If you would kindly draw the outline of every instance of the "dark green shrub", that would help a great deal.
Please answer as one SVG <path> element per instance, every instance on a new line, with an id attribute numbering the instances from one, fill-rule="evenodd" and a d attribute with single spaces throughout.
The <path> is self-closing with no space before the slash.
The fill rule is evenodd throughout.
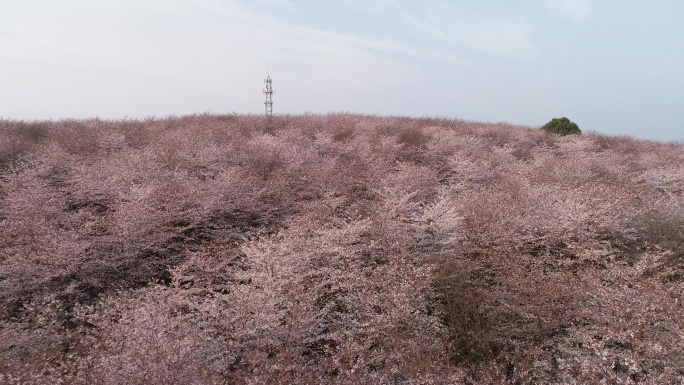
<path id="1" fill-rule="evenodd" d="M 562 135 L 575 134 L 581 134 L 581 130 L 579 128 L 577 124 L 571 121 L 565 117 L 555 118 L 540 128 L 543 130 L 550 133 L 554 133 Z"/>

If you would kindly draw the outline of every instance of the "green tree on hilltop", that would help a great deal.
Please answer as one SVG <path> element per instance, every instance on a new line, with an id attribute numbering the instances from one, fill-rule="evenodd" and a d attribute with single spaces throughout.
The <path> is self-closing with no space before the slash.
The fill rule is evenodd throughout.
<path id="1" fill-rule="evenodd" d="M 581 130 L 579 128 L 577 124 L 571 121 L 567 117 L 554 118 L 540 128 L 545 131 L 550 133 L 554 133 L 562 135 L 575 134 L 581 134 Z"/>

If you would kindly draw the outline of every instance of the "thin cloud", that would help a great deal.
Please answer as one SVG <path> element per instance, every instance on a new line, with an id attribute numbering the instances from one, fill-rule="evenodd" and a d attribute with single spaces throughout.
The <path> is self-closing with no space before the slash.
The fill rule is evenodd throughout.
<path id="1" fill-rule="evenodd" d="M 388 55 L 401 55 L 423 59 L 430 58 L 462 66 L 469 66 L 470 63 L 452 54 L 446 54 L 440 50 L 431 50 L 385 39 L 365 36 L 360 36 L 290 23 L 272 17 L 257 13 L 250 8 L 234 3 L 224 3 L 213 0 L 206 0 L 199 2 L 195 1 L 191 2 L 194 7 L 201 6 L 205 12 L 228 18 L 242 26 L 243 30 L 249 30 L 250 45 L 255 46 L 269 47 L 278 52 L 296 52 L 311 57 L 319 57 L 324 56 L 340 60 L 374 56 L 381 57 Z M 375 5 L 383 7 L 391 2 L 386 0 L 378 0 Z M 239 40 L 244 40 L 243 36 L 239 36 Z"/>
<path id="2" fill-rule="evenodd" d="M 287 8 L 293 8 L 296 6 L 294 2 L 289 0 L 250 0 L 257 3 L 262 4 L 266 6 L 272 7 L 273 6 Z"/>
<path id="3" fill-rule="evenodd" d="M 576 20 L 582 20 L 587 18 L 590 14 L 592 9 L 591 0 L 546 0 L 547 7 L 553 12 L 557 12 L 569 18 Z"/>
<path id="4" fill-rule="evenodd" d="M 523 21 L 507 18 L 486 17 L 465 12 L 451 5 L 440 2 L 431 2 L 426 12 L 420 13 L 402 11 L 401 16 L 406 20 L 419 32 L 446 45 L 463 47 L 480 52 L 515 57 L 531 58 L 539 55 L 540 51 L 532 39 L 532 29 Z"/>
<path id="5" fill-rule="evenodd" d="M 340 0 L 344 5 L 348 7 L 359 11 L 370 12 L 378 12 L 387 10 L 394 4 L 394 0 Z"/>

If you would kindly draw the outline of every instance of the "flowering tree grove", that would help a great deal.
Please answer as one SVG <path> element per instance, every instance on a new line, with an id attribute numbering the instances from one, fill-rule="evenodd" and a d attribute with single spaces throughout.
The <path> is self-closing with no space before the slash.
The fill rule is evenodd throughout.
<path id="1" fill-rule="evenodd" d="M 273 116 L 208 114 L 158 119 L 109 121 L 94 120 L 37 122 L 0 121 L 0 384 L 313 384 L 490 384 L 681 383 L 684 345 L 684 147 L 676 145 L 594 134 L 560 136 L 527 127 L 443 119 L 363 116 L 348 114 Z"/>

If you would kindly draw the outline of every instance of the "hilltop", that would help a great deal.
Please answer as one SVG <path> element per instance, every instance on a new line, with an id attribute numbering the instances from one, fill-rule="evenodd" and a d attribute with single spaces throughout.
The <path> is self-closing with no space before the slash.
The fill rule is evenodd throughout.
<path id="1" fill-rule="evenodd" d="M 291 116 L 207 115 L 119 121 L 73 120 L 42 122 L 0 121 L 0 341 L 0 382 L 12 384 L 277 384 L 394 384 L 681 383 L 684 373 L 684 150 L 683 146 L 589 133 L 561 137 L 535 128 L 444 119 L 331 114 Z"/>

